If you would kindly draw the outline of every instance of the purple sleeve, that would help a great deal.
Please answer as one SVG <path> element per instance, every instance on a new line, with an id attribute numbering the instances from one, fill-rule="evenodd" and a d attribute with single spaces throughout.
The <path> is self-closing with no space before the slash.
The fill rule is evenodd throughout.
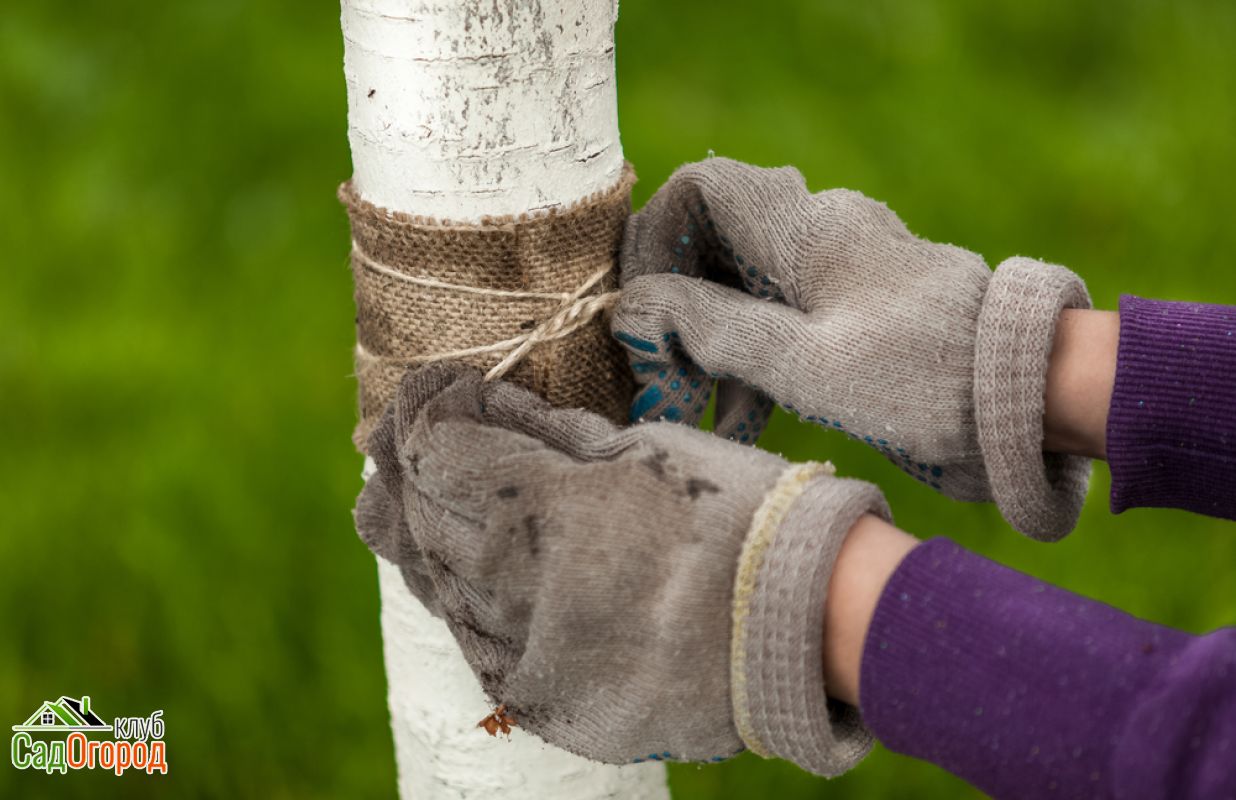
<path id="1" fill-rule="evenodd" d="M 1112 474 L 1111 507 L 1115 514 L 1133 507 L 1171 507 L 1236 520 L 1236 307 L 1150 300 L 1125 295 L 1120 302 L 1120 333 L 1115 384 L 1107 423 L 1107 459 Z"/>
<path id="2" fill-rule="evenodd" d="M 1236 627 L 1197 637 L 1147 622 L 991 562 L 944 539 L 934 539 L 913 550 L 891 578 L 876 609 L 865 644 L 861 676 L 861 708 L 865 722 L 887 748 L 936 763 L 997 798 L 1236 798 Z"/>

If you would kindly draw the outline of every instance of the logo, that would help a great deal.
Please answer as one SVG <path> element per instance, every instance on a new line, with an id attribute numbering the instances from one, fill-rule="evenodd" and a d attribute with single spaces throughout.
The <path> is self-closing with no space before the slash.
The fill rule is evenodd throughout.
<path id="1" fill-rule="evenodd" d="M 146 717 L 118 717 L 110 724 L 92 709 L 90 696 L 76 698 L 62 696 L 56 700 L 45 701 L 21 724 L 12 726 L 11 761 L 16 769 L 36 769 L 64 774 L 70 769 L 108 769 L 119 775 L 131 768 L 166 774 L 168 769 L 162 709 Z M 108 738 L 90 739 L 89 733 L 110 734 Z"/>

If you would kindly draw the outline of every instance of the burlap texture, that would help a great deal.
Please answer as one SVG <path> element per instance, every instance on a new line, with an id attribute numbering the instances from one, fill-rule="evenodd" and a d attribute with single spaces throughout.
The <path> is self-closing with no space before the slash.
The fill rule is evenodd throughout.
<path id="1" fill-rule="evenodd" d="M 614 290 L 617 285 L 617 259 L 636 175 L 628 163 L 616 186 L 564 208 L 516 217 L 487 219 L 477 224 L 461 224 L 412 216 L 375 206 L 359 196 L 350 181 L 340 186 L 339 197 L 348 209 L 354 245 L 374 261 L 412 276 L 477 288 L 514 291 L 570 292 L 606 265 L 615 271 L 593 289 L 594 294 Z M 495 343 L 528 332 L 554 313 L 559 303 L 552 299 L 496 297 L 411 284 L 369 268 L 356 256 L 352 257 L 358 344 L 377 359 L 356 356 L 360 419 L 352 439 L 363 452 L 369 434 L 397 388 L 410 358 Z M 505 377 L 543 396 L 554 406 L 586 408 L 617 422 L 625 421 L 633 386 L 624 354 L 609 334 L 607 321 L 600 315 L 583 328 L 560 340 L 540 344 Z M 505 354 L 492 353 L 460 359 L 483 370 L 494 366 Z"/>

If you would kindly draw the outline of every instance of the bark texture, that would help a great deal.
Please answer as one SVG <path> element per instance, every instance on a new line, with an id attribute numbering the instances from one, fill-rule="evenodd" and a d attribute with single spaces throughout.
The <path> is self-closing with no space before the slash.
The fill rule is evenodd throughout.
<path id="1" fill-rule="evenodd" d="M 343 0 L 342 11 L 354 192 L 369 204 L 416 217 L 466 224 L 563 208 L 615 186 L 623 177 L 623 156 L 618 134 L 613 37 L 616 0 Z M 618 767 L 593 763 L 551 747 L 518 729 L 510 740 L 488 737 L 474 725 L 491 709 L 444 624 L 432 616 L 412 597 L 394 565 L 378 560 L 391 717 L 402 798 L 472 797 L 603 798 L 667 798 L 663 765 L 653 763 Z"/>

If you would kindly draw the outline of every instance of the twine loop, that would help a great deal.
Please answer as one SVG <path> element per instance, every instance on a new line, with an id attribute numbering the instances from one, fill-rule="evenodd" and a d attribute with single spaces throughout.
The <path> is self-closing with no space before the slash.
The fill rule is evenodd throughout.
<path id="1" fill-rule="evenodd" d="M 558 300 L 559 304 L 555 311 L 526 333 L 493 343 L 460 349 L 402 357 L 372 354 L 358 342 L 355 349 L 359 359 L 404 365 L 424 364 L 470 356 L 503 354 L 502 358 L 483 376 L 486 381 L 501 379 L 519 364 L 539 344 L 564 338 L 590 323 L 596 316 L 613 307 L 621 296 L 620 290 L 589 294 L 612 270 L 608 265 L 598 270 L 571 292 L 542 292 L 493 289 L 449 283 L 432 278 L 409 275 L 373 259 L 353 240 L 352 251 L 354 260 L 374 271 L 399 281 L 423 287 L 493 297 L 513 299 Z"/>

